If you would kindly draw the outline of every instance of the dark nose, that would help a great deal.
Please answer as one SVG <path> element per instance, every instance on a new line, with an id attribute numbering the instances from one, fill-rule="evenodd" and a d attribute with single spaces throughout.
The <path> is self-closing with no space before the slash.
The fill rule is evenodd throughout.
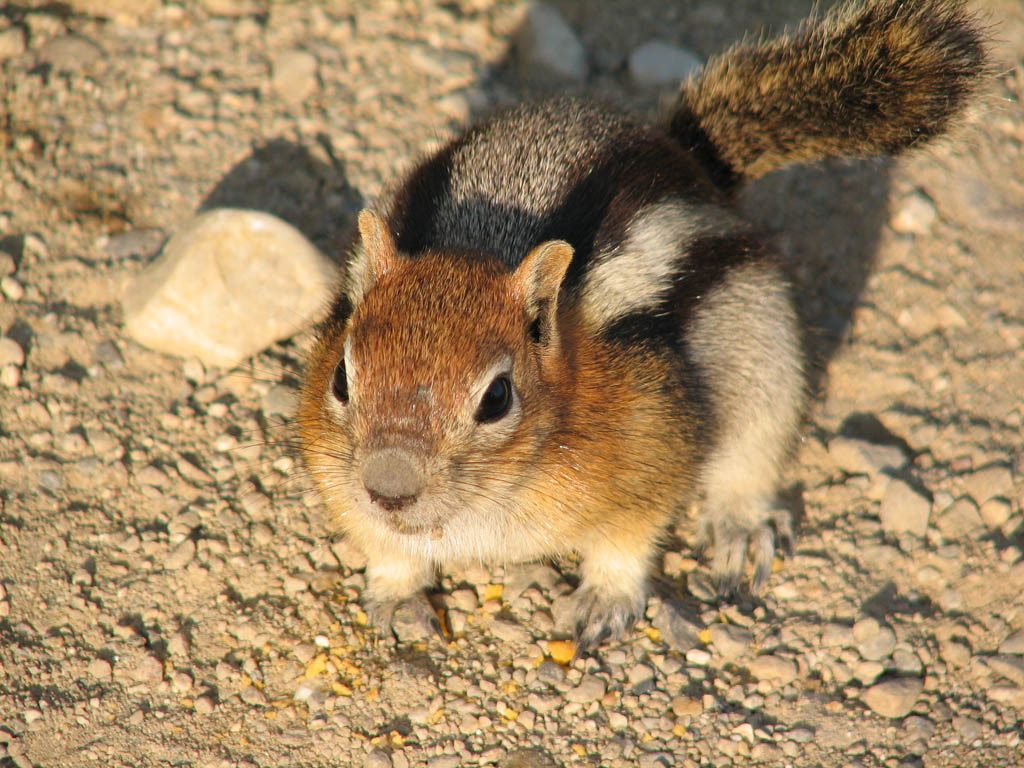
<path id="1" fill-rule="evenodd" d="M 401 449 L 387 448 L 374 453 L 365 461 L 362 471 L 362 481 L 372 502 L 378 504 L 387 511 L 397 511 L 414 502 L 422 491 L 424 484 L 424 474 L 419 462 L 411 455 Z"/>

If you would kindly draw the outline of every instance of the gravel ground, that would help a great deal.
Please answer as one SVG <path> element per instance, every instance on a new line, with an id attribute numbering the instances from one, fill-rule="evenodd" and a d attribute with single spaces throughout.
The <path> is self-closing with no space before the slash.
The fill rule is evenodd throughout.
<path id="1" fill-rule="evenodd" d="M 993 21 L 1000 74 L 955 138 L 897 163 L 839 163 L 776 174 L 746 191 L 743 207 L 777 237 L 791 265 L 814 356 L 816 396 L 784 497 L 800 518 L 796 553 L 775 572 L 762 601 L 720 606 L 709 593 L 706 565 L 691 558 L 692 517 L 683 518 L 671 544 L 646 621 L 626 641 L 571 664 L 561 628 L 573 563 L 536 564 L 448 574 L 439 593 L 454 638 L 384 647 L 364 625 L 361 555 L 331 535 L 297 457 L 288 423 L 307 338 L 279 342 L 233 372 L 149 351 L 125 336 L 120 297 L 164 242 L 202 209 L 232 204 L 275 212 L 335 256 L 362 202 L 466 120 L 553 84 L 534 82 L 513 46 L 523 8 L 501 0 L 331 2 L 30 0 L 0 7 L 0 744 L 0 766 L 538 766 L 581 765 L 1006 766 L 1024 764 L 1024 404 L 1024 10 L 1016 0 L 978 2 Z M 652 114 L 669 89 L 634 85 L 628 54 L 656 38 L 703 58 L 757 27 L 781 28 L 807 15 L 811 0 L 568 2 L 554 4 L 582 42 L 589 76 L 568 86 Z"/>

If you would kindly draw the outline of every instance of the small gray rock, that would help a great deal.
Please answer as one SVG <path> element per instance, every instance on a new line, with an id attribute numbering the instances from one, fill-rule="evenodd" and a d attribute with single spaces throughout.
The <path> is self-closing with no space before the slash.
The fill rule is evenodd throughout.
<path id="1" fill-rule="evenodd" d="M 954 716 L 952 719 L 952 724 L 954 728 L 964 741 L 969 743 L 980 737 L 982 733 L 983 727 L 980 722 L 971 718 L 960 716 Z"/>
<path id="2" fill-rule="evenodd" d="M 1024 659 L 1014 655 L 1001 655 L 987 658 L 986 663 L 994 672 L 1019 686 L 1024 686 Z"/>
<path id="3" fill-rule="evenodd" d="M 149 258 L 155 255 L 167 240 L 166 235 L 162 230 L 155 228 L 139 228 L 115 234 L 110 236 L 103 247 L 103 251 L 109 258 L 121 260 L 133 257 Z"/>
<path id="4" fill-rule="evenodd" d="M 495 619 L 491 625 L 491 631 L 493 635 L 504 642 L 525 644 L 531 642 L 532 637 L 529 631 L 520 624 L 504 619 Z"/>
<path id="5" fill-rule="evenodd" d="M 938 529 L 947 540 L 954 541 L 970 537 L 984 530 L 984 524 L 976 504 L 970 498 L 961 498 L 956 501 L 936 519 L 935 524 Z"/>
<path id="6" fill-rule="evenodd" d="M 885 470 L 901 470 L 907 463 L 907 458 L 902 449 L 894 445 L 882 445 L 859 439 L 840 436 L 828 441 L 828 451 L 830 456 L 840 469 L 850 474 L 860 474 L 875 475 Z"/>
<path id="7" fill-rule="evenodd" d="M 1000 645 L 998 650 L 1000 654 L 1024 655 L 1024 630 L 1016 632 L 1005 639 Z"/>
<path id="8" fill-rule="evenodd" d="M 588 69 L 585 49 L 572 29 L 561 15 L 558 10 L 544 3 L 534 3 L 527 10 L 517 41 L 520 77 L 529 82 L 550 83 L 550 82 L 581 81 L 587 77 Z"/>
<path id="9" fill-rule="evenodd" d="M 1009 497 L 1013 490 L 1013 477 L 1009 468 L 1001 465 L 992 465 L 978 470 L 966 476 L 964 482 L 966 489 L 975 502 L 979 505 L 994 497 Z"/>
<path id="10" fill-rule="evenodd" d="M 585 675 L 581 681 L 576 687 L 569 690 L 566 694 L 566 699 L 571 702 L 582 703 L 588 703 L 599 700 L 605 695 L 606 689 L 606 684 L 604 680 L 593 675 Z"/>
<path id="11" fill-rule="evenodd" d="M 678 85 L 702 68 L 703 62 L 697 55 L 687 50 L 660 40 L 652 40 L 636 48 L 629 56 L 629 70 L 634 82 L 643 87 L 654 87 L 666 85 Z"/>
<path id="12" fill-rule="evenodd" d="M 923 683 L 920 679 L 910 678 L 898 678 L 877 683 L 866 690 L 862 697 L 866 705 L 879 715 L 890 718 L 901 718 L 909 714 L 921 693 L 923 689 Z"/>
<path id="13" fill-rule="evenodd" d="M 652 620 L 652 625 L 660 632 L 662 641 L 672 650 L 684 652 L 698 646 L 700 642 L 699 637 L 701 629 L 699 625 L 693 621 L 683 605 L 675 601 L 665 601 Z"/>
<path id="14" fill-rule="evenodd" d="M 392 761 L 390 757 L 385 751 L 378 749 L 374 749 L 369 752 L 364 760 L 363 764 L 364 768 L 392 768 Z"/>
<path id="15" fill-rule="evenodd" d="M 218 209 L 197 216 L 168 242 L 159 258 L 143 271 L 129 288 L 123 300 L 126 331 L 140 343 L 156 350 L 186 357 L 195 356 L 208 365 L 233 366 L 277 340 L 286 337 L 306 326 L 327 302 L 336 272 L 335 267 L 293 227 L 268 213 L 250 210 Z"/>
<path id="16" fill-rule="evenodd" d="M 21 366 L 25 364 L 25 354 L 23 349 L 15 340 L 8 337 L 2 337 L 0 340 L 0 368 L 8 365 Z"/>
<path id="17" fill-rule="evenodd" d="M 938 214 L 935 204 L 923 191 L 918 190 L 904 198 L 896 204 L 895 209 L 890 220 L 890 225 L 895 231 L 905 234 L 916 234 L 923 235 L 929 233 L 938 218 Z"/>
<path id="18" fill-rule="evenodd" d="M 316 57 L 307 51 L 294 49 L 278 54 L 273 60 L 271 84 L 276 95 L 289 104 L 298 104 L 305 100 L 315 92 L 318 86 L 317 71 L 318 63 Z"/>
<path id="19" fill-rule="evenodd" d="M 711 644 L 723 658 L 730 660 L 738 658 L 748 651 L 753 641 L 753 636 L 748 630 L 733 624 L 726 624 L 718 623 L 710 626 L 709 630 L 711 638 Z"/>
<path id="20" fill-rule="evenodd" d="M 562 666 L 552 661 L 543 661 L 536 669 L 536 674 L 538 679 L 548 684 L 557 686 L 565 680 L 566 672 Z"/>
<path id="21" fill-rule="evenodd" d="M 771 654 L 766 654 L 755 658 L 748 666 L 750 672 L 756 679 L 774 681 L 783 684 L 790 682 L 796 678 L 798 672 L 796 664 L 791 660 Z"/>
<path id="22" fill-rule="evenodd" d="M 893 479 L 889 484 L 881 502 L 879 514 L 883 530 L 891 534 L 908 533 L 921 537 L 927 532 L 931 508 L 930 501 L 901 480 Z"/>
<path id="23" fill-rule="evenodd" d="M 76 72 L 88 69 L 103 56 L 103 51 L 95 42 L 78 35 L 70 34 L 53 38 L 42 45 L 37 52 L 38 59 L 41 63 L 50 65 L 56 70 L 64 72 Z"/>
<path id="24" fill-rule="evenodd" d="M 196 542 L 190 538 L 184 540 L 174 549 L 167 556 L 164 561 L 165 568 L 169 570 L 176 570 L 185 567 L 194 558 L 196 551 Z"/>

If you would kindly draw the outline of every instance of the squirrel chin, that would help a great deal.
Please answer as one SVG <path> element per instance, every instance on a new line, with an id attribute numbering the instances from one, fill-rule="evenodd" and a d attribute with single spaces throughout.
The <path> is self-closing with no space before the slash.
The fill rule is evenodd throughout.
<path id="1" fill-rule="evenodd" d="M 387 522 L 394 531 L 405 536 L 426 536 L 435 541 L 438 541 L 443 538 L 444 530 L 443 524 L 437 522 L 431 523 L 412 523 L 404 518 L 398 512 L 392 512 L 387 515 Z"/>

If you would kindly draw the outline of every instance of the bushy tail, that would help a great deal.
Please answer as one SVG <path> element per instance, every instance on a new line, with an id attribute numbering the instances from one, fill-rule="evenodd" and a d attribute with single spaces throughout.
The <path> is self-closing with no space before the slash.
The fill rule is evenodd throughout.
<path id="1" fill-rule="evenodd" d="M 721 186 L 727 188 L 788 164 L 813 161 L 828 157 L 900 152 L 942 133 L 962 109 L 987 72 L 985 33 L 960 0 L 872 0 L 844 4 L 822 19 L 813 19 L 789 36 L 756 44 L 740 44 L 709 62 L 699 77 L 683 85 L 671 116 L 670 130 L 682 143 L 702 157 Z"/>

